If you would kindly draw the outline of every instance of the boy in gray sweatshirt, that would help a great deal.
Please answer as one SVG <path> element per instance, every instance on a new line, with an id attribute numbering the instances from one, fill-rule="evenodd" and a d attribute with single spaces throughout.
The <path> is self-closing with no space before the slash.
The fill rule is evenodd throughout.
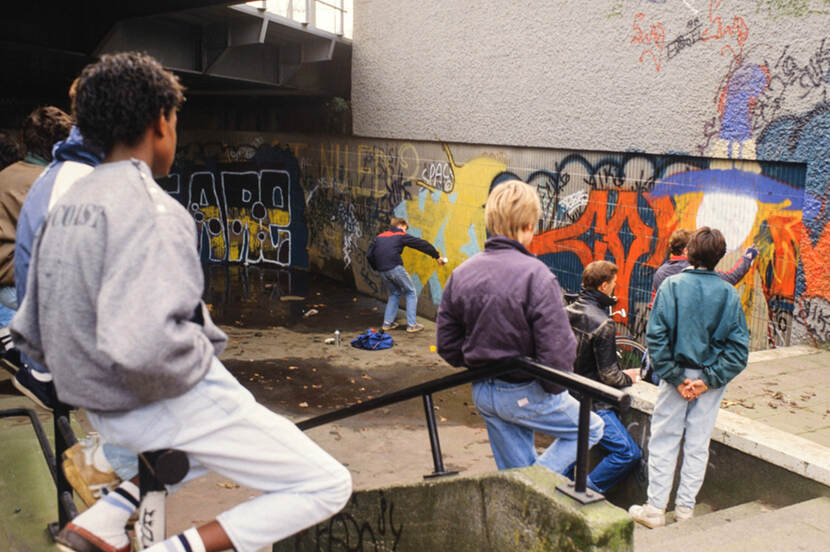
<path id="1" fill-rule="evenodd" d="M 31 358 L 50 367 L 60 401 L 86 409 L 91 423 L 107 441 L 135 452 L 168 448 L 183 450 L 191 460 L 191 477 L 210 469 L 264 494 L 218 515 L 216 520 L 147 548 L 150 552 L 239 550 L 252 552 L 323 520 L 341 509 L 351 494 L 350 473 L 297 429 L 295 425 L 258 404 L 218 360 L 227 336 L 213 324 L 202 301 L 203 277 L 196 248 L 195 224 L 189 214 L 152 179 L 167 174 L 175 155 L 177 111 L 184 99 L 178 79 L 148 55 L 133 53 L 108 54 L 81 72 L 73 105 L 78 126 L 85 138 L 106 153 L 102 165 L 74 184 L 51 210 L 34 245 L 25 298 L 11 328 L 14 341 Z M 67 525 L 57 539 L 63 550 L 125 552 L 131 548 L 124 526 L 137 505 L 138 488 L 129 480 Z"/>

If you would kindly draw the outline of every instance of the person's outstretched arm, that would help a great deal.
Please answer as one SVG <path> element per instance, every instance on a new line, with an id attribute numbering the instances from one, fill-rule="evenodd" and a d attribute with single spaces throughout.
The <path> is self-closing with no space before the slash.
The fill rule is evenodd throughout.
<path id="1" fill-rule="evenodd" d="M 728 271 L 717 271 L 717 274 L 724 280 L 733 285 L 737 284 L 746 274 L 749 270 L 759 251 L 753 246 L 748 248 L 742 257 L 738 259 L 731 269 Z"/>
<path id="2" fill-rule="evenodd" d="M 440 259 L 440 254 L 434 246 L 427 241 L 408 234 L 404 234 L 403 241 L 404 246 L 414 248 L 436 259 Z"/>

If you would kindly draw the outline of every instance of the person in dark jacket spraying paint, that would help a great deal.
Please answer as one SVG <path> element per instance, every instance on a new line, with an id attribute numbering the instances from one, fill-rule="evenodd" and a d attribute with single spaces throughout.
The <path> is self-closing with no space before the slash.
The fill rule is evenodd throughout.
<path id="1" fill-rule="evenodd" d="M 576 349 L 576 342 L 563 305 L 561 290 L 555 276 L 548 267 L 527 250 L 541 212 L 540 201 L 535 190 L 524 182 L 513 180 L 498 185 L 490 194 L 485 209 L 486 227 L 491 236 L 486 242 L 484 252 L 475 255 L 456 268 L 446 284 L 437 316 L 437 351 L 451 365 L 474 369 L 520 356 L 529 356 L 541 363 L 565 372 L 572 372 Z M 487 427 L 490 444 L 498 469 L 515 468 L 538 464 L 564 475 L 576 460 L 579 411 L 579 402 L 562 387 L 519 373 L 510 373 L 496 378 L 473 383 L 473 400 Z M 593 411 L 590 415 L 589 447 L 595 445 L 603 435 L 603 420 Z M 558 438 L 542 455 L 537 455 L 534 443 L 535 430 Z"/>
<path id="2" fill-rule="evenodd" d="M 445 264 L 446 259 L 442 258 L 436 248 L 427 241 L 408 234 L 408 222 L 402 218 L 391 218 L 389 230 L 378 235 L 367 251 L 367 259 L 371 267 L 378 271 L 389 292 L 389 296 L 384 315 L 383 330 L 389 330 L 398 327 L 396 321 L 400 296 L 405 295 L 406 307 L 407 332 L 412 333 L 423 330 L 423 325 L 419 324 L 416 319 L 417 298 L 414 285 L 410 276 L 404 267 L 401 253 L 405 247 L 414 248 L 436 259 L 439 265 Z"/>
<path id="3" fill-rule="evenodd" d="M 686 248 L 689 240 L 694 231 L 685 229 L 678 229 L 673 232 L 669 239 L 670 257 L 655 272 L 652 283 L 651 304 L 653 302 L 660 284 L 668 277 L 679 273 L 690 266 L 687 256 Z M 755 246 L 750 246 L 729 271 L 716 271 L 717 275 L 734 286 L 744 277 L 751 267 L 752 263 L 759 253 Z"/>

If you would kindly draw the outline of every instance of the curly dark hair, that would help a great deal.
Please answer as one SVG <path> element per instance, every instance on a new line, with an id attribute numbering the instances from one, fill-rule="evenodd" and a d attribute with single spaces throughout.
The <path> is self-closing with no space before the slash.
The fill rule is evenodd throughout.
<path id="1" fill-rule="evenodd" d="M 160 113 L 167 117 L 184 103 L 183 87 L 176 76 L 163 68 L 159 62 L 149 55 L 136 52 L 123 52 L 101 56 L 100 60 L 84 68 L 73 87 L 75 94 L 72 102 L 77 124 L 85 139 L 108 154 L 115 144 L 136 145 Z"/>
<path id="2" fill-rule="evenodd" d="M 22 156 L 16 142 L 11 137 L 4 133 L 0 133 L 0 170 L 22 159 Z"/>
<path id="3" fill-rule="evenodd" d="M 22 126 L 21 133 L 21 141 L 26 153 L 37 155 L 47 161 L 52 161 L 52 149 L 55 143 L 68 137 L 73 122 L 71 117 L 59 108 L 52 106 L 43 106 L 37 108 L 27 117 Z"/>

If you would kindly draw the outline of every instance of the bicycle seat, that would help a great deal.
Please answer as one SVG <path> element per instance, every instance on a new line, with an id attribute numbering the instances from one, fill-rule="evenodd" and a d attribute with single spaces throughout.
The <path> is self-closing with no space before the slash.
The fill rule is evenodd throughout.
<path id="1" fill-rule="evenodd" d="M 154 451 L 146 451 L 140 454 L 139 457 L 142 464 L 160 483 L 167 485 L 172 485 L 181 482 L 189 471 L 189 461 L 185 452 L 174 449 L 161 449 Z"/>

